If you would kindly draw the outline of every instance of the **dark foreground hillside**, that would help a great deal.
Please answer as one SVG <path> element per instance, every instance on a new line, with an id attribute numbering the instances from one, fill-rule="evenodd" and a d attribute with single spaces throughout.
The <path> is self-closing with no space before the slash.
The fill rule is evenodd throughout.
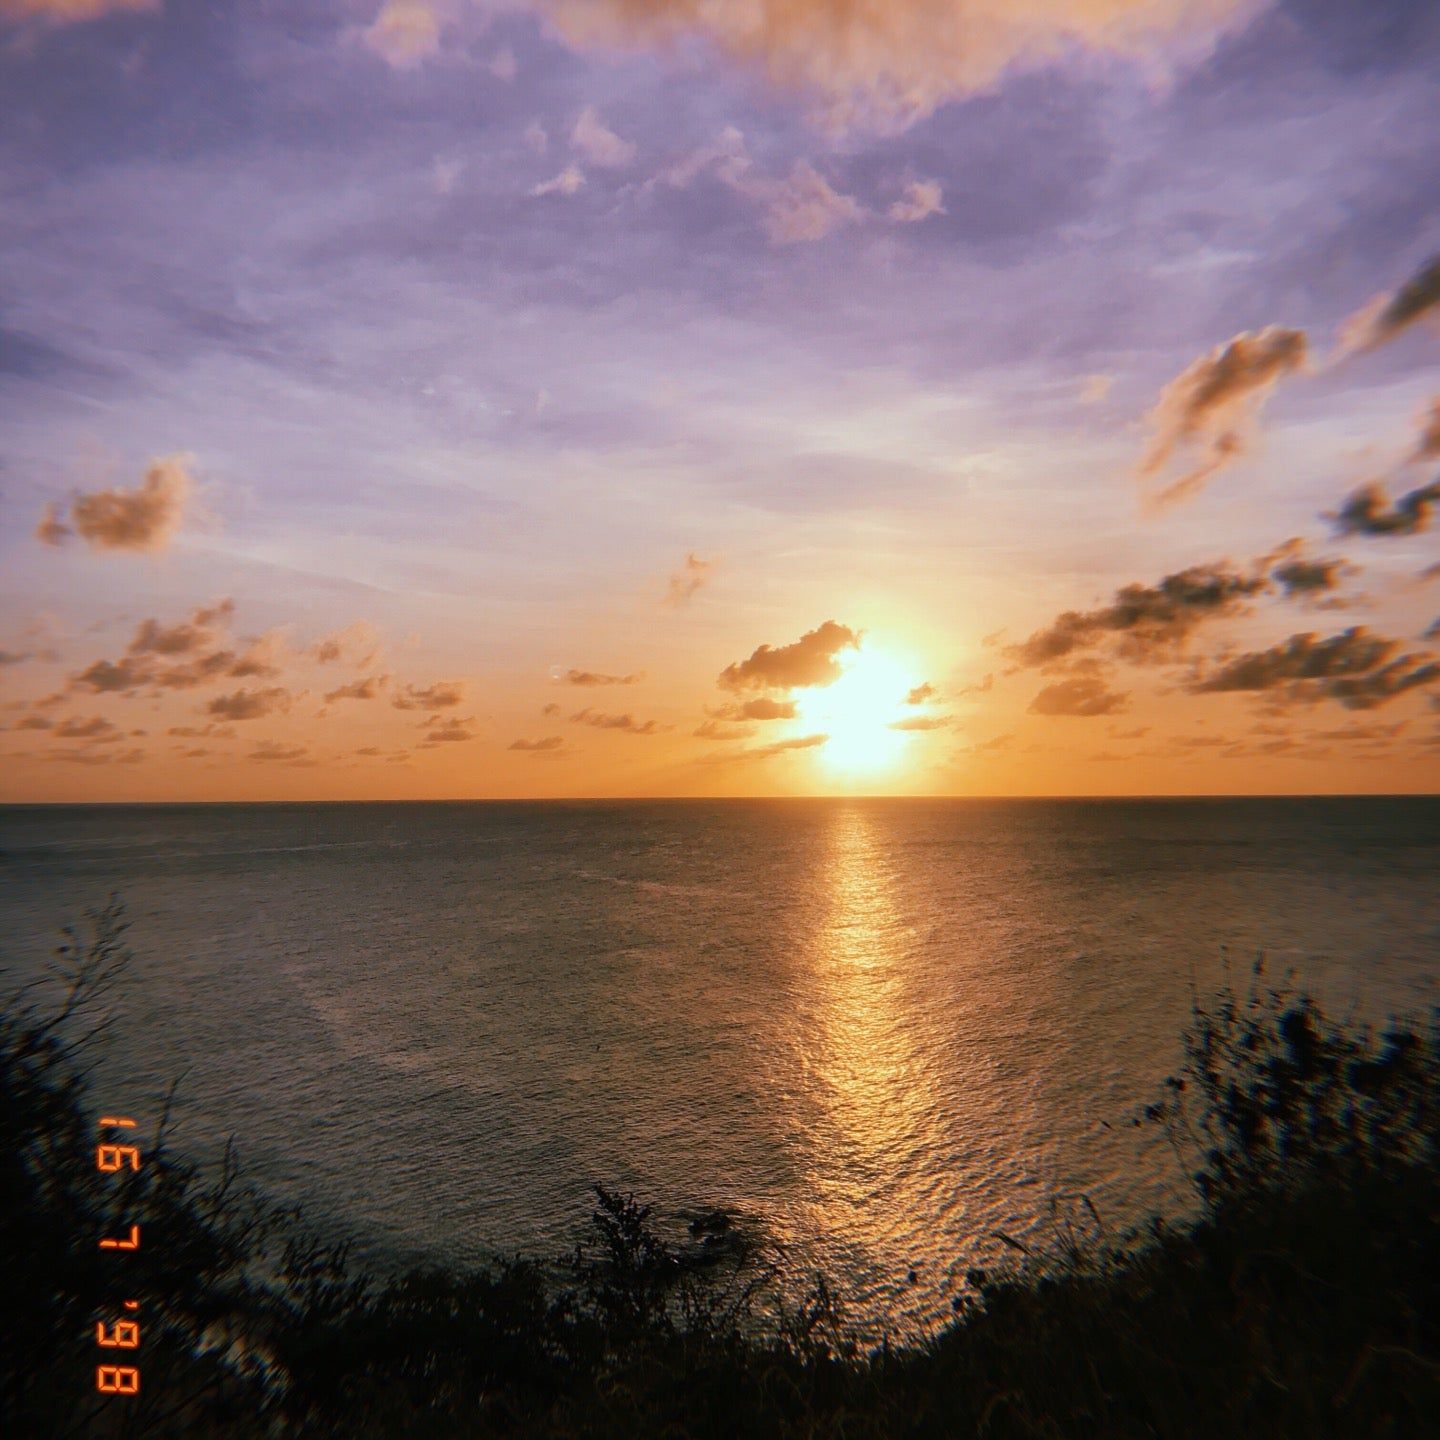
<path id="1" fill-rule="evenodd" d="M 801 1305 L 780 1303 L 766 1256 L 722 1243 L 713 1264 L 697 1267 L 659 1236 L 645 1207 L 598 1188 L 589 1240 L 561 1262 L 514 1261 L 471 1273 L 417 1272 L 397 1281 L 374 1281 L 243 1182 L 234 1164 L 204 1175 L 171 1152 L 162 1129 L 139 1140 L 142 1168 L 98 1175 L 91 1163 L 98 1132 L 83 1076 L 105 1000 L 129 959 L 116 906 L 58 951 L 58 988 L 12 996 L 0 1025 L 0 1245 L 7 1299 L 0 1311 L 0 1434 L 27 1437 L 91 1436 L 738 1437 L 1404 1437 L 1440 1435 L 1440 1154 L 1440 1032 L 1395 1023 L 1381 1036 L 1333 1025 L 1309 1002 L 1258 987 L 1197 1007 L 1186 1041 L 1187 1064 L 1140 1121 L 1161 1128 L 1199 1189 L 1200 1217 L 1189 1229 L 1159 1225 L 1113 1246 L 1060 1237 L 1045 1255 L 1022 1255 L 1005 1275 L 970 1274 L 972 1294 L 945 1331 L 924 1347 L 859 1353 L 844 1337 L 841 1299 L 819 1280 Z M 133 1362 L 144 1378 L 136 1397 L 96 1395 L 96 1364 Z M 129 1316 L 142 1326 L 139 1349 L 97 1348 L 95 1326 Z M 145 1243 L 119 1265 L 97 1239 L 124 1235 L 138 1215 Z"/>

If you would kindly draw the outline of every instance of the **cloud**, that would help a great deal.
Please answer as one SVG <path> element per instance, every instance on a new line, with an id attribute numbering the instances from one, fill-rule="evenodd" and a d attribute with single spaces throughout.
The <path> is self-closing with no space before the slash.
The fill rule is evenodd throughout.
<path id="1" fill-rule="evenodd" d="M 193 483 L 187 467 L 193 457 L 177 454 L 151 461 L 138 488 L 128 490 L 117 488 L 81 494 L 70 503 L 68 523 L 61 518 L 61 508 L 52 502 L 46 506 L 34 535 L 43 542 L 56 547 L 77 534 L 95 549 L 153 552 L 165 549 L 180 528 Z"/>
<path id="2" fill-rule="evenodd" d="M 548 135 L 543 125 L 536 121 L 532 121 L 526 127 L 523 133 L 523 138 L 527 147 L 536 153 L 544 153 L 548 147 Z"/>
<path id="3" fill-rule="evenodd" d="M 51 730 L 55 723 L 47 717 L 36 715 L 29 715 L 20 720 L 16 728 L 22 730 Z"/>
<path id="4" fill-rule="evenodd" d="M 659 733 L 661 728 L 654 719 L 639 722 L 630 713 L 616 714 L 608 714 L 595 711 L 589 707 L 569 716 L 571 723 L 584 724 L 598 729 L 616 730 L 638 735 L 648 735 Z"/>
<path id="5" fill-rule="evenodd" d="M 1432 257 L 1396 290 L 1376 297 L 1345 321 L 1341 328 L 1339 344 L 1342 354 L 1372 350 L 1386 343 L 1440 307 L 1440 254 Z"/>
<path id="6" fill-rule="evenodd" d="M 1094 373 L 1084 377 L 1081 385 L 1080 398 L 1083 404 L 1092 405 L 1102 402 L 1109 394 L 1113 387 L 1115 376 L 1104 373 Z"/>
<path id="7" fill-rule="evenodd" d="M 796 718 L 797 704 L 792 700 L 780 700 L 769 697 L 759 697 L 747 701 L 717 707 L 706 712 L 714 718 L 724 720 L 745 720 L 766 721 Z"/>
<path id="8" fill-rule="evenodd" d="M 65 720 L 54 727 L 53 733 L 60 738 L 96 740 L 113 738 L 120 734 L 118 727 L 103 717 L 96 716 L 86 720 L 75 717 Z"/>
<path id="9" fill-rule="evenodd" d="M 388 675 L 366 677 L 340 686 L 324 695 L 324 701 L 328 704 L 344 699 L 368 701 L 380 698 L 389 681 Z"/>
<path id="10" fill-rule="evenodd" d="M 28 21 L 48 25 L 61 26 L 91 21 L 113 14 L 159 12 L 163 0 L 0 0 L 0 19 L 15 22 Z"/>
<path id="11" fill-rule="evenodd" d="M 425 0 L 387 0 L 372 24 L 361 32 L 363 44 L 393 69 L 404 71 L 416 69 L 440 53 L 441 22 L 433 6 Z"/>
<path id="12" fill-rule="evenodd" d="M 123 656 L 117 661 L 98 660 L 71 679 L 71 686 L 96 692 L 129 693 L 149 685 L 160 689 L 190 689 L 232 674 L 244 663 L 228 645 L 222 633 L 234 610 L 233 602 L 225 598 L 209 606 L 198 606 L 188 620 L 169 627 L 152 618 L 140 622 Z"/>
<path id="13" fill-rule="evenodd" d="M 558 715 L 562 709 L 557 702 L 549 702 L 542 707 L 541 714 L 549 716 Z"/>
<path id="14" fill-rule="evenodd" d="M 1350 709 L 1368 709 L 1385 703 L 1413 688 L 1429 685 L 1440 678 L 1440 667 L 1426 654 L 1395 655 L 1400 642 L 1370 633 L 1365 627 L 1354 627 L 1321 640 L 1312 633 L 1299 633 L 1266 650 L 1249 652 L 1226 662 L 1207 675 L 1199 675 L 1188 687 L 1192 693 L 1284 691 L 1280 699 L 1290 703 L 1309 703 L 1331 698 Z"/>
<path id="15" fill-rule="evenodd" d="M 375 627 L 365 620 L 359 620 L 318 640 L 311 649 L 310 656 L 318 665 L 348 660 L 360 666 L 369 665 L 376 658 L 380 642 Z"/>
<path id="16" fill-rule="evenodd" d="M 537 740 L 519 739 L 512 742 L 508 748 L 513 751 L 534 752 L 553 752 L 562 748 L 564 743 L 563 738 L 559 736 L 549 736 Z"/>
<path id="17" fill-rule="evenodd" d="M 585 183 L 584 173 L 575 165 L 567 165 L 563 170 L 549 180 L 536 185 L 528 193 L 537 198 L 553 195 L 573 196 Z"/>
<path id="18" fill-rule="evenodd" d="M 942 202 L 942 189 L 936 180 L 911 181 L 906 187 L 902 198 L 892 203 L 887 212 L 888 218 L 896 223 L 918 223 L 933 215 L 948 213 Z"/>
<path id="19" fill-rule="evenodd" d="M 1165 388 L 1147 419 L 1155 434 L 1138 467 L 1138 476 L 1147 483 L 1158 479 L 1179 450 L 1199 451 L 1199 463 L 1156 494 L 1156 503 L 1166 504 L 1193 496 L 1214 474 L 1244 454 L 1247 442 L 1245 433 L 1280 380 L 1305 366 L 1308 350 L 1305 332 L 1272 325 L 1259 332 L 1243 332 L 1193 363 Z"/>
<path id="20" fill-rule="evenodd" d="M 623 685 L 631 685 L 639 683 L 645 678 L 645 672 L 637 672 L 621 675 L 584 671 L 572 668 L 565 673 L 564 682 L 571 685 L 585 687 Z"/>
<path id="21" fill-rule="evenodd" d="M 934 686 L 927 681 L 914 687 L 907 692 L 904 703 L 911 705 L 921 704 L 935 696 L 937 692 Z"/>
<path id="22" fill-rule="evenodd" d="M 1040 715 L 1090 717 L 1115 713 L 1125 708 L 1128 698 L 1126 694 L 1108 691 L 1100 678 L 1092 676 L 1078 676 L 1046 686 L 1037 693 L 1028 708 L 1029 712 Z"/>
<path id="23" fill-rule="evenodd" d="M 1421 421 L 1421 433 L 1415 449 L 1410 458 L 1412 462 L 1421 462 L 1429 460 L 1440 460 L 1440 397 L 1436 397 L 1432 402 L 1428 411 Z"/>
<path id="24" fill-rule="evenodd" d="M 1335 590 L 1351 568 L 1343 559 L 1333 558 L 1314 560 L 1297 557 L 1281 564 L 1271 571 L 1271 577 L 1280 584 L 1287 596 L 1309 596 Z"/>
<path id="25" fill-rule="evenodd" d="M 806 160 L 797 161 L 786 179 L 779 180 L 754 174 L 748 158 L 736 157 L 721 168 L 721 178 L 732 188 L 763 206 L 762 225 L 773 244 L 791 244 L 818 241 L 842 226 L 860 220 L 865 212 L 854 198 L 836 191 Z"/>
<path id="26" fill-rule="evenodd" d="M 571 144 L 583 154 L 590 163 L 602 168 L 624 168 L 634 161 L 636 145 L 623 139 L 604 125 L 593 107 L 587 106 L 579 115 L 570 134 Z"/>
<path id="27" fill-rule="evenodd" d="M 783 689 L 828 685 L 839 677 L 841 669 L 835 657 L 842 649 L 858 649 L 860 636 L 848 627 L 830 619 L 792 644 L 776 648 L 766 644 L 759 646 L 748 659 L 728 665 L 717 679 L 718 687 L 735 692 L 751 689 Z"/>
<path id="28" fill-rule="evenodd" d="M 779 741 L 756 747 L 716 752 L 701 757 L 701 763 L 732 763 L 766 759 L 794 751 L 809 749 L 824 744 L 830 737 L 825 734 L 813 734 Z"/>
<path id="29" fill-rule="evenodd" d="M 1151 67 L 1206 52 L 1220 35 L 1239 26 L 1260 8 L 1256 0 L 1033 0 L 1022 6 L 1011 0 L 882 0 L 861 5 L 852 0 L 767 0 L 763 3 L 733 3 L 729 0 L 539 0 L 561 37 L 576 47 L 672 49 L 692 36 L 701 38 L 728 60 L 764 71 L 776 84 L 800 89 L 816 101 L 820 119 L 832 126 L 865 124 L 891 130 L 909 124 L 948 101 L 984 92 L 1011 68 L 1037 68 L 1075 52 L 1128 57 Z"/>
<path id="30" fill-rule="evenodd" d="M 254 690 L 242 688 L 230 693 L 213 697 L 205 706 L 205 713 L 230 721 L 244 721 L 262 717 L 280 711 L 288 711 L 292 698 L 289 691 L 282 687 L 268 687 Z"/>
<path id="31" fill-rule="evenodd" d="M 664 603 L 673 607 L 686 605 L 708 581 L 710 572 L 714 567 L 714 562 L 702 559 L 693 553 L 688 553 L 681 571 L 669 576 Z"/>
<path id="32" fill-rule="evenodd" d="M 492 56 L 486 67 L 491 75 L 505 83 L 512 82 L 518 74 L 518 63 L 512 47 L 503 44 Z"/>
<path id="33" fill-rule="evenodd" d="M 66 543 L 75 533 L 62 519 L 63 506 L 51 501 L 44 505 L 40 519 L 33 533 L 35 538 L 44 544 L 57 548 Z"/>
<path id="34" fill-rule="evenodd" d="M 1165 577 L 1155 587 L 1132 583 L 1116 591 L 1111 604 L 1087 612 L 1067 611 L 1022 643 L 1005 647 L 1006 656 L 1024 668 L 1047 664 L 1118 635 L 1121 650 L 1128 658 L 1139 662 L 1169 655 L 1201 622 L 1241 612 L 1250 598 L 1270 587 L 1264 575 L 1245 575 L 1229 567 L 1227 562 L 1190 567 Z"/>
<path id="35" fill-rule="evenodd" d="M 275 741 L 266 741 L 258 744 L 248 757 L 251 761 L 283 763 L 295 763 L 305 761 L 308 757 L 308 747 L 301 745 L 287 746 Z"/>
<path id="36" fill-rule="evenodd" d="M 1403 495 L 1391 508 L 1384 486 L 1377 483 L 1366 485 L 1353 492 L 1335 514 L 1324 517 L 1332 521 L 1338 535 L 1359 535 L 1368 536 L 1411 535 L 1427 529 L 1431 510 L 1440 504 L 1440 479 Z"/>
<path id="37" fill-rule="evenodd" d="M 723 724 L 713 718 L 708 718 L 691 733 L 697 737 L 718 740 L 738 741 L 752 737 L 756 733 L 753 726 Z"/>
<path id="38" fill-rule="evenodd" d="M 463 703 L 465 696 L 465 684 L 461 681 L 441 681 L 426 687 L 422 687 L 411 684 L 405 686 L 402 692 L 395 695 L 392 700 L 393 707 L 403 710 L 413 710 L 417 709 L 432 710 L 455 707 Z"/>
<path id="39" fill-rule="evenodd" d="M 428 746 L 437 744 L 469 741 L 475 738 L 475 732 L 469 728 L 475 717 L 452 717 L 439 724 L 434 724 L 427 732 L 422 743 Z"/>
<path id="40" fill-rule="evenodd" d="M 949 727 L 952 718 L 948 716 L 910 716 L 890 723 L 888 728 L 898 731 L 916 732 L 931 731 Z"/>

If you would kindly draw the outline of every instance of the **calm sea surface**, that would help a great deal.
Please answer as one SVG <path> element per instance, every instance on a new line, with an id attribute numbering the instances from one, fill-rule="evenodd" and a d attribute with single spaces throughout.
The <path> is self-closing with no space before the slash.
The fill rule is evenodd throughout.
<path id="1" fill-rule="evenodd" d="M 250 1174 L 380 1260 L 477 1260 L 496 1248 L 555 1253 L 574 1241 L 592 1180 L 632 1188 L 674 1216 L 719 1205 L 842 1283 L 857 1321 L 906 1329 L 945 1314 L 967 1267 L 996 1257 L 995 1231 L 1043 1237 L 1054 1195 L 1086 1193 L 1112 1228 L 1180 1198 L 1166 1152 L 1125 1123 L 1175 1063 L 1193 981 L 1204 994 L 1220 980 L 1223 949 L 1242 976 L 1259 950 L 1277 975 L 1289 968 L 1333 1010 L 1375 1017 L 1440 1001 L 1440 798 L 1132 802 L 817 801 L 290 806 L 12 807 L 0 814 L 0 909 L 6 966 L 23 979 L 45 962 L 58 925 L 117 890 L 127 902 L 136 957 L 93 1097 L 99 1105 L 153 1116 L 161 1093 L 181 1074 L 174 1141 L 204 1157 L 235 1133 Z"/>

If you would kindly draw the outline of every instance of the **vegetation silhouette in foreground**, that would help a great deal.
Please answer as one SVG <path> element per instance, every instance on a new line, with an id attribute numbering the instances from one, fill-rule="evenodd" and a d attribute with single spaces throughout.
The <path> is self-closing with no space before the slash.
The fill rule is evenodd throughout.
<path id="1" fill-rule="evenodd" d="M 7 1304 L 0 1308 L 0 1430 L 21 1436 L 612 1437 L 1017 1437 L 1422 1436 L 1440 1433 L 1440 1181 L 1437 1177 L 1438 1025 L 1392 1024 L 1381 1034 L 1331 1023 L 1310 1000 L 1268 987 L 1258 964 L 1245 997 L 1228 988 L 1193 1012 L 1182 1070 L 1135 1122 L 1159 1127 L 1198 1188 L 1199 1218 L 1181 1227 L 1157 1221 L 1116 1245 L 1067 1234 L 1045 1255 L 1026 1254 L 1003 1274 L 974 1272 L 952 1323 L 925 1344 L 861 1352 L 846 1338 L 835 1293 L 820 1279 L 800 1304 L 784 1304 L 771 1258 L 734 1246 L 703 1270 L 686 1264 L 657 1231 L 648 1207 L 598 1186 L 590 1237 L 561 1263 L 516 1259 L 461 1274 L 426 1268 L 382 1282 L 242 1181 L 233 1154 L 207 1175 L 172 1152 L 162 1118 L 137 1173 L 98 1176 L 77 1161 L 96 1140 L 83 1063 L 104 1029 L 95 1011 L 130 963 L 122 914 L 114 901 L 57 950 L 58 997 L 43 1005 L 33 985 L 11 997 L 0 1025 L 0 1250 L 7 1262 Z M 125 1273 L 145 1321 L 142 1395 L 122 1401 L 95 1396 L 93 1325 L 113 1296 L 113 1274 L 92 1240 L 141 1213 L 147 1241 Z"/>

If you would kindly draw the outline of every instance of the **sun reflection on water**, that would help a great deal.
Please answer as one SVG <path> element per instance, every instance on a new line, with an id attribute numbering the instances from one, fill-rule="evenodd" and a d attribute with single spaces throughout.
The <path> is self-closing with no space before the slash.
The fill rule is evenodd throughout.
<path id="1" fill-rule="evenodd" d="M 834 813 L 825 878 L 829 905 L 816 931 L 812 967 L 814 1011 L 812 1079 L 824 1103 L 824 1142 L 812 1156 L 810 1223 L 835 1240 L 864 1248 L 904 1279 L 910 1260 L 900 1239 L 934 1175 L 933 1158 L 945 1145 L 936 1074 L 913 1029 L 906 1000 L 906 957 L 914 936 L 897 899 L 892 858 L 877 835 L 872 814 L 862 807 L 846 807 Z"/>

